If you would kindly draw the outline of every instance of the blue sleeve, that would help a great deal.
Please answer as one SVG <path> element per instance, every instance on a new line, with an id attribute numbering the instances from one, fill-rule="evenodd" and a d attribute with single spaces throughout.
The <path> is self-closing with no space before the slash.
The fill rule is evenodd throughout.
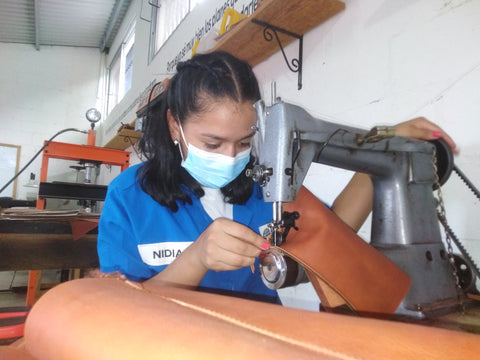
<path id="1" fill-rule="evenodd" d="M 118 188 L 111 185 L 108 189 L 107 194 L 99 223 L 99 230 L 97 242 L 97 248 L 100 265 L 100 270 L 105 273 L 119 271 L 132 281 L 142 281 L 153 276 L 156 272 L 149 268 L 142 260 L 138 251 L 137 243 L 131 223 L 128 211 L 128 205 L 124 202 L 124 198 Z"/>

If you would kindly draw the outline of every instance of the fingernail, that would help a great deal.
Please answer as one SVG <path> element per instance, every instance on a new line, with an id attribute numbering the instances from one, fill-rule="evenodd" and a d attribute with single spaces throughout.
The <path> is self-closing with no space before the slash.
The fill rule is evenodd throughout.
<path id="1" fill-rule="evenodd" d="M 441 131 L 435 131 L 432 133 L 433 137 L 437 138 L 441 137 Z"/>
<path id="2" fill-rule="evenodd" d="M 269 249 L 270 245 L 268 241 L 264 241 L 263 245 L 262 243 L 262 248 L 266 250 Z"/>

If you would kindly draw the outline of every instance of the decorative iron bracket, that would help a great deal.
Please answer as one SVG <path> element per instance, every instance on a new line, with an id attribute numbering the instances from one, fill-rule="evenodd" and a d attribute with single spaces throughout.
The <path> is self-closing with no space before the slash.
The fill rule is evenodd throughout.
<path id="1" fill-rule="evenodd" d="M 298 73 L 298 90 L 302 89 L 302 80 L 303 58 L 303 36 L 272 25 L 265 22 L 254 19 L 251 20 L 251 22 L 264 27 L 263 33 L 265 41 L 271 41 L 275 38 L 279 46 L 285 61 L 290 71 Z M 295 38 L 299 40 L 298 54 L 298 58 L 294 58 L 289 62 L 284 50 L 284 48 L 279 38 L 278 33 L 282 33 Z"/>

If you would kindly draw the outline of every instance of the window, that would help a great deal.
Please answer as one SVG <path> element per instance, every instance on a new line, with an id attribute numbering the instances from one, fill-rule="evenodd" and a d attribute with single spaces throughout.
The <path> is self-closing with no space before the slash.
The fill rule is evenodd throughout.
<path id="1" fill-rule="evenodd" d="M 124 40 L 117 51 L 108 69 L 108 88 L 107 111 L 107 116 L 115 106 L 120 102 L 131 87 L 133 66 L 133 60 L 135 36 L 135 23 L 130 26 L 130 27 Z"/>
<path id="2" fill-rule="evenodd" d="M 172 34 L 181 22 L 195 6 L 200 0 L 154 0 L 152 9 L 152 26 L 151 51 L 151 59 L 155 55 Z"/>

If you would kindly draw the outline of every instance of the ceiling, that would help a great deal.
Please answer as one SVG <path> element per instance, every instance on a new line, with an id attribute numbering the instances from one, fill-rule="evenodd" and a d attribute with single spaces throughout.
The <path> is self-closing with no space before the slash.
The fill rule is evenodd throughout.
<path id="1" fill-rule="evenodd" d="M 100 51 L 108 51 L 129 6 L 132 0 L 0 0 L 0 42 L 31 44 L 39 51 L 42 45 L 88 47 L 99 48 Z"/>

